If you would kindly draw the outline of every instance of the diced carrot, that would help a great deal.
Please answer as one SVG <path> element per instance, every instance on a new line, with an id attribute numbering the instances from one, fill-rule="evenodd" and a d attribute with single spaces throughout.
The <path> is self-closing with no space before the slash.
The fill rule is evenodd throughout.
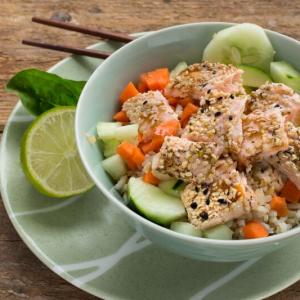
<path id="1" fill-rule="evenodd" d="M 151 171 L 150 171 L 146 173 L 145 173 L 143 177 L 144 182 L 154 185 L 158 185 L 160 181 L 158 178 L 153 175 Z"/>
<path id="2" fill-rule="evenodd" d="M 118 112 L 113 116 L 113 120 L 120 122 L 124 122 L 122 123 L 128 122 L 130 121 L 128 117 L 127 116 L 125 111 L 120 111 Z"/>
<path id="3" fill-rule="evenodd" d="M 117 152 L 127 164 L 128 165 L 130 169 L 136 169 L 140 166 L 141 166 L 144 160 L 144 155 L 140 149 L 136 146 L 127 142 L 128 141 L 123 141 L 117 148 Z"/>
<path id="4" fill-rule="evenodd" d="M 258 238 L 267 237 L 269 234 L 266 228 L 261 222 L 257 221 L 250 221 L 252 222 L 248 222 L 243 228 L 243 234 L 245 239 L 249 239 Z"/>
<path id="5" fill-rule="evenodd" d="M 277 196 L 273 196 L 270 205 L 271 209 L 277 212 L 277 215 L 280 217 L 284 217 L 288 215 L 288 209 L 287 204 L 285 198 Z"/>
<path id="6" fill-rule="evenodd" d="M 131 144 L 126 141 L 123 141 L 117 148 L 117 152 L 127 164 L 128 165 L 130 169 L 135 169 L 136 167 L 133 161 L 132 160 L 133 153 L 134 149 L 133 146 L 135 146 Z"/>
<path id="7" fill-rule="evenodd" d="M 145 144 L 141 147 L 144 153 L 148 153 L 152 151 L 154 152 L 158 151 L 163 143 L 166 136 L 173 136 L 177 134 L 180 128 L 180 124 L 178 120 L 169 120 L 165 122 L 156 127 L 154 134 L 150 143 Z"/>
<path id="8" fill-rule="evenodd" d="M 146 154 L 152 151 L 153 148 L 152 141 L 151 142 L 145 143 L 140 146 L 143 152 L 144 153 Z"/>
<path id="9" fill-rule="evenodd" d="M 136 165 L 138 167 L 142 165 L 144 161 L 145 157 L 143 153 L 140 148 L 139 148 L 135 146 L 135 147 L 132 158 L 133 161 Z"/>
<path id="10" fill-rule="evenodd" d="M 145 89 L 145 85 L 149 90 L 163 90 L 168 83 L 169 81 L 169 70 L 166 68 L 160 68 L 162 69 L 157 69 L 150 72 L 144 73 L 140 76 L 140 85 L 141 89 Z"/>
<path id="11" fill-rule="evenodd" d="M 138 138 L 137 139 L 139 145 L 141 143 L 143 139 L 143 136 L 139 131 L 138 136 Z"/>
<path id="12" fill-rule="evenodd" d="M 154 152 L 158 151 L 163 143 L 164 139 L 164 136 L 153 136 L 152 141 L 141 146 L 142 149 L 145 154 L 153 151 Z"/>
<path id="13" fill-rule="evenodd" d="M 125 87 L 120 96 L 120 100 L 122 104 L 129 99 L 139 94 L 139 92 L 136 88 L 132 82 L 129 82 L 127 86 Z"/>
<path id="14" fill-rule="evenodd" d="M 127 160 L 126 163 L 128 166 L 130 170 L 134 170 L 138 168 L 137 167 L 133 161 L 129 160 Z"/>
<path id="15" fill-rule="evenodd" d="M 166 96 L 166 100 L 167 99 L 169 104 L 173 106 L 176 106 L 178 103 L 178 98 L 176 98 L 172 96 Z"/>
<path id="16" fill-rule="evenodd" d="M 154 135 L 165 136 L 172 136 L 176 135 L 180 128 L 180 124 L 178 120 L 172 119 L 174 120 L 169 120 L 163 123 L 156 127 L 154 134 Z"/>
<path id="17" fill-rule="evenodd" d="M 183 128 L 187 124 L 189 119 L 193 114 L 197 112 L 198 108 L 197 106 L 191 103 L 188 103 L 185 107 L 182 113 L 181 118 L 181 125 Z"/>
<path id="18" fill-rule="evenodd" d="M 140 93 L 144 93 L 147 92 L 148 88 L 146 83 L 145 80 L 140 80 L 139 84 L 138 85 L 138 89 Z"/>
<path id="19" fill-rule="evenodd" d="M 281 196 L 285 198 L 287 202 L 293 203 L 297 203 L 300 202 L 300 191 L 297 187 L 292 181 L 288 180 L 287 181 L 284 186 L 281 192 Z"/>
<path id="20" fill-rule="evenodd" d="M 188 104 L 191 103 L 193 103 L 192 99 L 190 97 L 186 97 L 184 98 L 178 99 L 179 104 L 184 107 Z"/>

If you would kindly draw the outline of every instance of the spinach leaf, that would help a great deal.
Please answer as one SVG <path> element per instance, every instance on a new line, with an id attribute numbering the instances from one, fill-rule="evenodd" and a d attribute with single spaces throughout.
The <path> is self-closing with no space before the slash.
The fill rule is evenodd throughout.
<path id="1" fill-rule="evenodd" d="M 35 69 L 27 69 L 19 72 L 11 78 L 5 88 L 9 91 L 16 92 L 19 96 L 24 107 L 34 115 L 38 115 L 56 106 L 76 106 L 77 103 L 82 90 L 86 82 L 84 81 L 77 81 L 61 78 L 60 76 Z"/>

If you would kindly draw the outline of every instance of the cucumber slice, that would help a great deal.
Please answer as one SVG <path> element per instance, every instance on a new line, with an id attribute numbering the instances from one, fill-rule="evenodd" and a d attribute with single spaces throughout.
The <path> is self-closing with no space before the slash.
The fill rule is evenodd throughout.
<path id="1" fill-rule="evenodd" d="M 103 142 L 103 151 L 104 157 L 109 157 L 115 154 L 116 154 L 116 152 L 117 148 L 120 143 L 120 141 L 113 139 L 111 140 L 107 140 Z"/>
<path id="2" fill-rule="evenodd" d="M 129 197 L 132 202 L 137 210 L 150 220 L 162 225 L 168 225 L 174 221 L 178 220 L 186 216 L 186 212 L 184 207 L 181 201 L 177 198 L 166 194 L 161 189 L 150 184 L 145 183 L 141 178 L 137 178 L 131 177 L 128 183 Z"/>
<path id="3" fill-rule="evenodd" d="M 293 68 L 293 66 L 288 63 L 284 61 L 279 61 L 281 62 L 272 62 L 271 65 L 270 69 L 271 75 L 274 81 L 283 83 L 290 87 L 295 91 L 299 93 L 300 91 L 300 74 L 297 70 Z"/>
<path id="4" fill-rule="evenodd" d="M 127 170 L 126 164 L 124 162 L 121 157 L 117 154 L 116 154 L 102 161 L 102 165 L 105 171 L 115 180 L 119 180 L 122 176 L 126 174 Z"/>
<path id="5" fill-rule="evenodd" d="M 241 64 L 254 66 L 268 72 L 270 67 L 270 63 L 273 59 L 275 52 L 264 30 L 258 25 L 245 23 L 233 26 L 220 31 L 216 34 L 206 47 L 203 54 L 203 60 L 228 64 L 240 65 Z"/>
<path id="6" fill-rule="evenodd" d="M 120 127 L 123 125 L 119 122 L 99 122 L 97 125 L 97 133 L 100 139 L 104 141 L 114 139 L 114 133 L 115 128 Z"/>
<path id="7" fill-rule="evenodd" d="M 169 195 L 180 198 L 180 196 L 177 190 L 174 190 L 173 188 L 177 181 L 177 179 L 169 179 L 171 180 L 161 181 L 158 186 L 161 190 Z"/>
<path id="8" fill-rule="evenodd" d="M 209 239 L 227 240 L 231 240 L 233 232 L 232 231 L 227 225 L 219 225 L 212 228 L 208 229 L 203 232 L 203 236 Z"/>
<path id="9" fill-rule="evenodd" d="M 259 87 L 265 83 L 268 82 L 272 82 L 272 80 L 266 73 L 259 69 L 251 66 L 243 65 L 239 65 L 238 68 L 244 71 L 243 76 L 242 74 L 243 85 L 246 86 L 258 88 Z"/>
<path id="10" fill-rule="evenodd" d="M 161 190 L 169 195 L 179 198 L 180 198 L 181 192 L 182 192 L 184 188 L 184 184 L 183 181 L 175 179 L 169 179 L 171 180 L 161 181 L 158 186 Z"/>
<path id="11" fill-rule="evenodd" d="M 138 125 L 136 124 L 131 124 L 133 125 L 129 125 L 118 127 L 115 130 L 115 139 L 119 140 L 120 141 L 136 141 L 137 143 L 138 131 Z"/>
<path id="12" fill-rule="evenodd" d="M 104 141 L 112 140 L 112 139 L 120 141 L 127 141 L 136 143 L 137 142 L 138 132 L 138 126 L 137 124 L 133 124 L 124 126 L 121 126 L 121 123 L 115 122 L 99 122 L 97 125 L 97 132 L 100 139 Z"/>
<path id="13" fill-rule="evenodd" d="M 171 230 L 187 235 L 193 236 L 202 237 L 202 233 L 200 229 L 198 229 L 191 224 L 187 222 L 173 222 L 170 227 Z"/>
<path id="14" fill-rule="evenodd" d="M 188 67 L 187 63 L 183 61 L 184 62 L 179 62 L 176 66 L 170 73 L 170 77 L 171 79 L 175 77 L 184 70 Z"/>

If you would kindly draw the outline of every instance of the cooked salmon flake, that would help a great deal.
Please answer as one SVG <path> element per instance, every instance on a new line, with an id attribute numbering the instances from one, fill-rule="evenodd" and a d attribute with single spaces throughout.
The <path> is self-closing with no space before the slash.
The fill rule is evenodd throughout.
<path id="1" fill-rule="evenodd" d="M 296 93 L 289 87 L 281 83 L 267 83 L 255 91 L 251 93 L 251 98 L 248 102 L 247 109 L 248 112 L 252 112 L 256 110 L 265 111 L 273 107 L 280 109 L 282 113 L 286 118 L 288 120 L 299 126 L 300 124 L 300 96 Z"/>
<path id="2" fill-rule="evenodd" d="M 248 96 L 243 94 L 242 96 L 230 97 L 222 97 L 216 102 L 200 109 L 198 111 L 194 116 L 192 116 L 182 133 L 182 137 L 183 137 L 196 142 L 215 142 L 223 152 L 227 152 L 238 153 L 240 149 L 243 140 L 242 123 L 242 117 Z"/>
<path id="3" fill-rule="evenodd" d="M 279 152 L 275 155 L 270 157 L 268 160 L 272 165 L 283 173 L 300 189 L 300 127 L 297 127 L 290 122 L 287 122 L 286 125 L 287 134 L 289 143 L 288 148 L 284 151 Z"/>
<path id="4" fill-rule="evenodd" d="M 165 94 L 170 96 L 183 98 L 188 97 L 198 100 L 200 105 L 205 105 L 209 101 L 215 102 L 220 97 L 224 97 L 232 95 L 245 94 L 242 84 L 242 80 L 241 76 L 243 71 L 231 65 L 226 65 L 218 63 L 213 63 L 203 62 L 191 65 L 176 76 L 170 81 L 165 90 Z"/>
<path id="5" fill-rule="evenodd" d="M 149 92 L 140 94 L 127 100 L 123 105 L 122 110 L 126 112 L 126 116 L 127 115 L 131 122 L 139 125 L 139 131 L 143 136 L 145 142 L 150 140 L 153 134 L 156 127 L 162 123 L 171 120 L 178 120 L 177 114 L 173 110 L 163 95 L 158 91 L 151 91 Z"/>
<path id="6" fill-rule="evenodd" d="M 279 109 L 273 108 L 263 112 L 257 110 L 250 114 L 244 116 L 242 124 L 243 128 L 243 141 L 239 157 L 240 162 L 246 165 L 251 162 L 260 161 L 288 148 L 289 143 L 284 124 L 284 118 Z"/>
<path id="7" fill-rule="evenodd" d="M 157 171 L 187 182 L 200 182 L 207 178 L 208 182 L 214 173 L 214 166 L 219 157 L 219 153 L 217 151 L 216 145 L 212 143 L 208 144 L 202 143 L 196 143 L 182 138 L 169 136 L 171 137 L 166 137 L 159 153 L 159 162 L 157 167 Z"/>
<path id="8" fill-rule="evenodd" d="M 239 173 L 236 169 L 236 166 L 232 159 L 229 158 L 224 160 L 219 160 L 215 167 L 215 171 L 212 182 L 208 183 L 205 181 L 199 184 L 192 183 L 187 185 L 181 196 L 184 205 L 187 211 L 189 220 L 194 226 L 203 230 L 229 221 L 238 218 L 247 214 L 254 208 L 256 204 L 253 192 L 247 184 L 247 181 L 243 174 Z M 246 193 L 241 193 L 239 186 L 244 188 Z"/>

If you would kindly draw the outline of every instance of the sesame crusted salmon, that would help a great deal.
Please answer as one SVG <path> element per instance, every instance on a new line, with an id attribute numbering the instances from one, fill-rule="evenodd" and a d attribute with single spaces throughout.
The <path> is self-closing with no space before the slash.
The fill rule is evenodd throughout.
<path id="1" fill-rule="evenodd" d="M 214 171 L 214 166 L 218 159 L 220 154 L 221 154 L 215 144 L 211 143 L 196 143 L 182 138 L 169 136 L 165 138 L 164 142 L 160 150 L 158 164 L 155 169 L 159 172 L 187 182 L 203 182 L 203 180 L 211 181 Z"/>
<path id="2" fill-rule="evenodd" d="M 208 100 L 205 107 L 200 108 L 196 114 L 190 118 L 189 122 L 182 132 L 182 137 L 183 137 L 196 142 L 213 142 L 226 152 L 238 153 L 242 143 L 243 138 L 242 125 L 242 117 L 248 97 L 247 95 L 242 95 L 238 96 L 230 95 L 231 96 L 221 97 L 212 105 Z"/>
<path id="3" fill-rule="evenodd" d="M 131 123 L 139 124 L 139 131 L 142 135 L 145 142 L 150 141 L 156 127 L 161 124 L 167 121 L 172 120 L 178 120 L 177 114 L 173 110 L 168 103 L 164 96 L 158 91 L 148 91 L 150 92 L 138 94 L 137 96 L 131 98 L 124 103 L 122 109 L 126 114 L 130 120 Z"/>
<path id="4" fill-rule="evenodd" d="M 264 110 L 268 109 L 272 107 L 278 107 L 287 120 L 292 121 L 295 125 L 300 125 L 300 96 L 296 93 L 289 87 L 281 83 L 269 83 L 262 86 L 258 89 L 251 93 L 251 98 L 248 102 L 247 108 L 249 111 L 260 110 Z"/>
<path id="5" fill-rule="evenodd" d="M 236 164 L 229 158 L 223 160 L 219 160 L 216 166 L 216 170 L 213 181 L 209 184 L 205 181 L 200 184 L 192 183 L 188 185 L 180 196 L 188 214 L 188 219 L 194 226 L 203 230 L 229 221 L 243 216 L 251 212 L 251 210 L 255 207 L 256 203 L 253 191 L 251 189 L 247 184 L 247 181 L 244 175 L 236 170 Z"/>
<path id="6" fill-rule="evenodd" d="M 279 152 L 275 155 L 269 158 L 268 161 L 276 168 L 283 173 L 300 189 L 300 127 L 295 126 L 290 122 L 286 122 L 286 128 L 289 141 L 289 147 L 284 151 Z"/>
<path id="7" fill-rule="evenodd" d="M 213 63 L 204 62 L 191 65 L 176 76 L 171 79 L 165 90 L 165 95 L 182 98 L 189 97 L 200 102 L 200 106 L 205 104 L 205 99 L 222 97 L 234 94 L 244 94 L 245 92 L 242 86 L 242 80 L 241 76 L 243 71 L 231 65 L 227 65 L 218 63 Z"/>
<path id="8" fill-rule="evenodd" d="M 239 161 L 244 165 L 265 159 L 279 152 L 287 149 L 289 145 L 289 141 L 285 130 L 284 119 L 279 108 L 272 108 L 265 111 L 261 111 L 257 110 L 250 114 L 243 117 L 242 125 L 243 127 L 243 140 L 241 149 L 238 155 Z"/>

